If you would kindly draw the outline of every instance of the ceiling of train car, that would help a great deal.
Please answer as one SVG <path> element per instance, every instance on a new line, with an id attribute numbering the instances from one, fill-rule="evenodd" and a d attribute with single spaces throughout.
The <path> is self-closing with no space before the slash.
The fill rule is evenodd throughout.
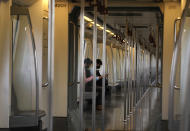
<path id="1" fill-rule="evenodd" d="M 131 7 L 127 7 L 123 6 L 121 7 L 115 6 L 117 7 L 112 6 L 110 7 L 108 7 L 108 13 L 106 17 L 107 24 L 111 27 L 112 27 L 111 30 L 116 34 L 118 34 L 118 32 L 122 34 L 125 34 L 126 25 L 126 21 L 131 27 L 135 27 L 137 31 L 136 36 L 138 40 L 142 39 L 148 43 L 149 43 L 149 37 L 151 30 L 152 26 L 155 29 L 158 24 L 160 24 L 160 20 L 162 15 L 160 10 L 159 7 L 134 7 L 136 6 Z M 86 14 L 87 12 L 92 20 L 93 18 L 93 8 L 91 7 L 87 7 L 86 10 Z M 148 2 L 157 2 L 161 0 L 133 0 L 134 3 L 136 1 L 143 2 L 147 1 Z M 108 0 L 108 2 L 118 2 L 122 1 L 125 2 L 132 1 L 132 0 Z M 103 20 L 103 16 L 99 14 L 98 16 L 101 22 Z M 103 23 L 98 23 L 101 24 Z M 77 0 L 79 1 L 81 0 Z"/>
<path id="2" fill-rule="evenodd" d="M 158 12 L 150 12 L 132 11 L 128 12 L 120 11 L 110 11 L 106 17 L 107 24 L 113 28 L 112 32 L 113 31 L 116 35 L 117 33 L 117 31 L 125 33 L 126 27 L 126 23 L 132 27 L 135 27 L 136 29 L 136 36 L 137 40 L 141 40 L 140 39 L 147 43 L 149 43 L 149 39 L 150 31 L 151 27 L 156 27 L 158 23 Z M 103 16 L 102 15 L 98 15 L 99 19 L 103 20 Z M 99 31 L 100 37 L 102 31 Z M 91 19 L 94 17 L 90 17 Z M 99 24 L 101 24 L 100 21 Z"/>
<path id="3" fill-rule="evenodd" d="M 107 23 L 112 27 L 117 30 L 123 32 L 125 32 L 126 27 L 126 23 L 131 26 L 136 28 L 137 32 L 136 35 L 138 39 L 142 39 L 147 42 L 149 41 L 150 27 L 156 27 L 159 23 L 158 19 L 162 18 L 161 17 L 159 12 L 143 11 L 145 12 L 139 11 L 109 11 L 109 12 L 106 18 Z M 103 19 L 103 16 L 99 15 L 100 18 Z"/>

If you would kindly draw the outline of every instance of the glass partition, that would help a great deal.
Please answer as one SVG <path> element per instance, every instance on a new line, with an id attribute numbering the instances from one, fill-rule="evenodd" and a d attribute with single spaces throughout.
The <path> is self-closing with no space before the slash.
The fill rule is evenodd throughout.
<path id="1" fill-rule="evenodd" d="M 170 81 L 170 91 L 169 112 L 169 129 L 173 131 L 177 131 L 179 130 L 183 131 L 187 131 L 190 129 L 189 124 L 190 116 L 189 112 L 190 108 L 189 103 L 189 92 L 190 94 L 189 87 L 189 65 L 190 67 L 189 60 L 189 56 L 190 56 L 189 52 L 190 46 L 189 47 L 190 38 L 189 40 L 190 31 L 189 33 L 190 27 L 190 17 L 189 0 L 188 0 L 181 19 L 180 26 L 180 30 L 178 34 L 178 39 L 175 41 L 172 61 Z M 175 24 L 175 30 L 177 29 L 176 22 Z"/>
<path id="2" fill-rule="evenodd" d="M 38 123 L 38 87 L 37 68 L 37 64 L 34 39 L 31 28 L 31 24 L 30 17 L 27 15 L 18 15 L 12 17 L 13 21 L 13 35 L 12 56 L 12 90 L 11 95 L 12 99 L 11 104 L 11 111 L 10 126 L 13 127 L 19 127 L 36 126 Z"/>
<path id="3" fill-rule="evenodd" d="M 180 82 L 181 80 L 180 87 L 180 103 L 181 107 L 180 114 L 181 118 L 180 116 L 181 123 L 180 121 L 180 131 L 189 131 L 190 129 L 190 124 L 189 126 L 190 118 L 190 106 L 189 102 L 190 96 L 190 89 L 189 87 L 190 83 L 189 79 L 190 79 L 190 59 L 190 6 L 189 6 L 190 1 L 188 0 L 187 3 L 186 8 L 185 15 L 184 19 L 182 18 L 184 26 L 181 33 L 182 33 L 181 40 L 181 67 Z"/>

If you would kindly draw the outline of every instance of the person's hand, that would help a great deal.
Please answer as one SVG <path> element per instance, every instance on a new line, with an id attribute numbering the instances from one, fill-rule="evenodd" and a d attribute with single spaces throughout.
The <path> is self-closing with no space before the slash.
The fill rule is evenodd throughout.
<path id="1" fill-rule="evenodd" d="M 99 76 L 99 79 L 103 79 L 103 77 L 101 76 Z"/>

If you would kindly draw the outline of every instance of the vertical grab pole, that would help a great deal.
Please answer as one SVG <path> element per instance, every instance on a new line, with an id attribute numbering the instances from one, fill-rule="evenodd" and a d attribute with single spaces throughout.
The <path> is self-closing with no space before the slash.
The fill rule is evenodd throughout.
<path id="1" fill-rule="evenodd" d="M 158 86 L 158 76 L 159 78 L 158 70 L 159 66 L 158 68 L 159 64 L 159 55 L 158 57 L 159 53 L 159 32 L 158 34 L 159 30 L 159 25 L 157 25 L 156 30 L 156 37 L 157 35 L 156 40 L 156 86 Z"/>
<path id="2" fill-rule="evenodd" d="M 126 65 L 127 61 L 126 63 L 127 57 L 127 45 L 125 42 L 125 49 L 124 62 L 124 68 L 123 66 L 124 70 L 124 85 L 123 83 L 124 87 L 124 122 L 128 121 L 126 119 L 126 105 L 127 99 L 126 101 L 127 96 L 126 98 L 127 88 L 126 90 L 127 86 L 126 75 L 126 69 L 127 63 Z"/>
<path id="3" fill-rule="evenodd" d="M 123 83 L 124 87 L 124 122 L 128 122 L 127 121 L 126 117 L 128 112 L 128 103 L 127 105 L 128 101 L 128 99 L 127 95 L 128 97 L 127 87 L 128 89 L 127 84 L 128 86 L 127 82 L 128 84 L 127 77 L 127 71 L 128 67 L 127 58 L 127 50 L 128 38 L 127 40 L 128 32 L 128 22 L 126 18 L 126 26 L 125 35 L 126 39 L 125 42 L 126 40 L 125 44 L 125 48 L 124 63 L 124 68 L 123 66 L 124 70 L 124 85 Z"/>
<path id="4" fill-rule="evenodd" d="M 130 99 L 131 95 L 131 89 L 130 82 L 131 76 L 130 73 L 131 67 L 130 63 L 131 65 L 130 59 L 131 61 L 130 54 L 130 47 L 131 41 L 129 37 L 129 41 L 127 47 L 128 51 L 127 52 L 127 59 L 128 57 L 127 66 L 128 64 L 127 69 L 127 73 L 128 77 L 127 75 L 128 79 L 127 77 L 128 83 L 128 92 L 127 90 L 128 98 L 128 104 L 127 102 L 128 109 L 128 113 L 127 111 L 128 118 L 130 117 L 129 113 L 130 115 L 131 101 L 131 97 Z"/>
<path id="5" fill-rule="evenodd" d="M 136 129 L 136 119 L 135 121 L 136 113 L 136 108 L 137 94 L 137 83 L 136 85 L 137 81 L 137 66 L 136 51 L 136 43 L 137 45 L 136 40 L 136 35 L 135 28 L 133 28 L 133 35 L 134 49 L 134 66 L 133 64 L 134 68 L 134 115 L 133 119 L 134 117 L 133 122 L 133 129 L 137 130 Z"/>
<path id="6" fill-rule="evenodd" d="M 103 53 L 102 57 L 103 63 L 103 78 L 102 93 L 102 131 L 104 131 L 104 130 L 105 126 L 104 128 L 105 118 L 105 80 L 106 82 L 105 74 L 106 76 L 105 72 L 106 58 L 106 15 L 104 15 L 103 26 Z"/>
<path id="7" fill-rule="evenodd" d="M 113 44 L 110 44 L 111 55 L 112 59 L 111 58 L 112 66 L 112 85 L 114 85 L 114 78 L 115 80 L 114 71 L 114 61 L 113 48 Z"/>
<path id="8" fill-rule="evenodd" d="M 83 100 L 84 84 L 84 29 L 85 31 L 84 23 L 85 25 L 84 20 L 84 12 L 85 12 L 84 8 L 85 4 L 85 0 L 81 0 L 81 5 L 80 20 L 80 61 L 81 59 L 80 68 L 81 66 L 80 73 L 80 101 L 79 105 L 80 115 L 80 131 L 83 131 L 84 130 L 83 117 Z"/>
<path id="9" fill-rule="evenodd" d="M 128 106 L 129 106 L 128 109 L 128 118 L 130 118 L 131 106 L 131 92 L 132 94 L 131 89 L 131 39 L 129 36 L 128 50 L 128 100 L 129 98 L 128 103 L 129 101 Z"/>
<path id="10" fill-rule="evenodd" d="M 135 30 L 137 29 L 134 29 L 133 33 L 134 37 L 134 82 L 135 94 L 134 107 L 136 106 L 137 98 L 137 86 L 136 88 L 137 84 L 137 58 L 136 55 L 137 57 L 136 52 L 136 43 L 137 45 L 135 38 L 136 40 L 136 31 Z"/>
<path id="11" fill-rule="evenodd" d="M 133 106 L 132 107 L 133 103 L 133 89 L 132 84 L 133 74 L 132 73 L 133 69 L 133 65 L 131 64 L 133 64 L 132 60 L 133 62 L 132 57 L 133 50 L 132 46 L 133 48 L 132 43 L 133 42 L 131 37 L 130 46 L 130 48 L 129 52 L 130 50 L 129 55 L 129 59 L 130 67 L 129 71 L 130 77 L 129 76 L 130 80 L 130 116 L 132 114 L 132 110 Z"/>
<path id="12" fill-rule="evenodd" d="M 92 131 L 95 131 L 96 127 L 96 59 L 97 55 L 96 57 L 97 53 L 97 8 L 98 7 L 94 6 L 94 19 L 93 34 L 93 96 L 91 97 L 93 97 L 92 101 L 93 99 L 92 106 Z M 94 0 L 94 4 L 96 5 L 96 0 Z"/>
<path id="13" fill-rule="evenodd" d="M 140 56 L 139 50 L 140 46 L 138 42 L 138 45 L 136 47 L 137 54 L 136 52 L 137 58 L 137 93 L 138 91 L 137 99 L 137 103 L 139 101 L 140 97 L 140 83 L 139 85 L 140 81 L 140 68 L 139 70 L 140 61 L 139 54 Z M 139 107 L 139 106 L 138 105 L 138 107 Z"/>
<path id="14" fill-rule="evenodd" d="M 48 108 L 48 131 L 53 131 L 53 103 L 52 105 L 53 101 L 53 88 L 54 76 L 53 78 L 54 70 L 54 23 L 55 7 L 55 0 L 49 0 L 49 15 L 48 32 L 48 86 L 49 84 L 48 93 L 49 97 L 48 98 L 49 103 Z"/>

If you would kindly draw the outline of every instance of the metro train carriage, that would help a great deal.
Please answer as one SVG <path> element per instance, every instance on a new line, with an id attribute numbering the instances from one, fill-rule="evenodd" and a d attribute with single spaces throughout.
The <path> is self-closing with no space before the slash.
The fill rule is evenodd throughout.
<path id="1" fill-rule="evenodd" d="M 0 0 L 0 131 L 189 131 L 190 129 L 190 57 L 190 0 Z"/>

